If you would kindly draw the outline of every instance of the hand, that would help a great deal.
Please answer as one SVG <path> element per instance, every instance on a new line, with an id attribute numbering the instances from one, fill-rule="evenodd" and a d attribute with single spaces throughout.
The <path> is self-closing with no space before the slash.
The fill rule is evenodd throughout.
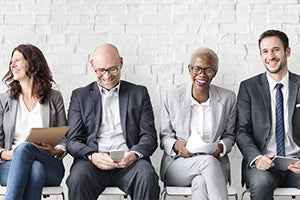
<path id="1" fill-rule="evenodd" d="M 221 153 L 223 152 L 223 144 L 219 143 L 217 146 L 216 150 L 215 151 L 212 155 L 216 158 L 219 158 Z"/>
<path id="2" fill-rule="evenodd" d="M 118 163 L 115 163 L 107 153 L 93 153 L 91 156 L 91 162 L 100 169 L 105 170 L 110 170 L 114 169 L 118 167 Z"/>
<path id="3" fill-rule="evenodd" d="M 4 150 L 1 155 L 2 160 L 12 160 L 13 158 L 13 150 L 7 151 L 9 150 Z"/>
<path id="4" fill-rule="evenodd" d="M 257 169 L 260 170 L 264 170 L 264 171 L 269 169 L 275 166 L 274 162 L 271 160 L 275 155 L 276 154 L 272 154 L 268 155 L 264 155 L 256 160 L 255 163 Z"/>
<path id="5" fill-rule="evenodd" d="M 296 162 L 297 163 L 292 164 L 291 163 L 288 167 L 289 170 L 297 174 L 300 174 L 300 160 Z"/>
<path id="6" fill-rule="evenodd" d="M 185 158 L 192 157 L 194 154 L 190 152 L 185 148 L 187 147 L 185 147 L 187 142 L 185 141 L 176 141 L 173 147 L 174 151 L 177 153 L 179 157 L 183 157 Z"/>
<path id="7" fill-rule="evenodd" d="M 33 143 L 35 146 L 46 151 L 51 155 L 54 156 L 54 155 L 58 155 L 63 153 L 62 150 L 58 149 L 56 149 L 51 145 L 47 143 L 43 143 L 39 145 L 40 144 L 35 144 Z"/>
<path id="8" fill-rule="evenodd" d="M 129 166 L 135 162 L 137 159 L 138 161 L 138 155 L 136 153 L 129 151 L 131 152 L 125 152 L 125 154 L 123 158 L 120 162 L 117 163 L 119 169 L 120 168 L 125 168 Z"/>

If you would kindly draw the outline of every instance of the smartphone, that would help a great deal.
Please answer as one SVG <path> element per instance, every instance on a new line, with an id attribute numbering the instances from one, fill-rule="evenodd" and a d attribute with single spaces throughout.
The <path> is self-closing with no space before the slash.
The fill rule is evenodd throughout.
<path id="1" fill-rule="evenodd" d="M 125 152 L 124 150 L 120 149 L 115 149 L 117 150 L 112 150 L 110 151 L 110 155 L 111 159 L 115 162 L 119 162 L 123 159 Z"/>

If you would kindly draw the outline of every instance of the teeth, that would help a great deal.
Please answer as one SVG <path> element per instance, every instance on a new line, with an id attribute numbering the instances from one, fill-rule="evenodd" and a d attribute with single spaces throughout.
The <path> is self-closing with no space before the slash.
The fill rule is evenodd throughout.
<path id="1" fill-rule="evenodd" d="M 197 82 L 202 83 L 206 83 L 206 81 L 198 80 L 196 80 Z"/>

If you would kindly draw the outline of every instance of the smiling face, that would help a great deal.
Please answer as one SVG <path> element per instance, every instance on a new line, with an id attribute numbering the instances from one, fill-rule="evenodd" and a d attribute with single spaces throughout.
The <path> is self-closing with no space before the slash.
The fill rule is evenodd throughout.
<path id="1" fill-rule="evenodd" d="M 285 50 L 282 42 L 279 38 L 275 36 L 270 36 L 272 37 L 265 37 L 265 38 L 261 40 L 260 47 L 260 55 L 263 63 L 266 69 L 268 74 L 272 77 L 276 76 L 278 75 L 282 77 L 286 74 L 288 70 L 287 65 L 287 57 L 289 57 L 291 51 L 289 46 Z"/>
<path id="2" fill-rule="evenodd" d="M 203 55 L 199 55 L 193 59 L 189 67 L 189 71 L 192 81 L 193 85 L 193 89 L 203 91 L 205 91 L 209 89 L 209 86 L 211 82 L 215 76 L 217 68 L 216 68 L 208 57 Z M 214 71 L 214 73 L 206 73 L 211 71 L 212 68 Z"/>
<path id="3" fill-rule="evenodd" d="M 10 61 L 10 69 L 13 75 L 13 79 L 19 81 L 26 80 L 24 79 L 29 79 L 29 78 L 26 73 L 27 68 L 28 66 L 28 62 L 24 59 L 23 54 L 16 50 L 13 54 Z"/>
<path id="4" fill-rule="evenodd" d="M 115 46 L 109 44 L 105 44 L 105 45 L 98 46 L 94 52 L 93 57 L 93 58 L 90 62 L 91 65 L 96 74 L 98 80 L 98 84 L 108 90 L 112 89 L 115 86 L 119 83 L 121 75 L 121 70 L 123 62 Z"/>

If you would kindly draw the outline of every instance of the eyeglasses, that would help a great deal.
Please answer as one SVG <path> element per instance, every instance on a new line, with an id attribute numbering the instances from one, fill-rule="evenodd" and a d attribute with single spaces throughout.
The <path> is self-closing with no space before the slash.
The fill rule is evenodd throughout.
<path id="1" fill-rule="evenodd" d="M 190 67 L 192 72 L 193 73 L 197 75 L 201 74 L 203 70 L 204 72 L 207 76 L 211 76 L 215 74 L 217 70 L 213 68 L 209 67 L 210 68 L 202 68 L 197 66 L 193 66 L 189 65 L 189 69 Z"/>
<path id="2" fill-rule="evenodd" d="M 113 66 L 107 69 L 102 68 L 98 68 L 94 69 L 95 73 L 97 73 L 99 75 L 104 75 L 106 72 L 112 75 L 116 75 L 119 70 L 119 66 Z"/>

